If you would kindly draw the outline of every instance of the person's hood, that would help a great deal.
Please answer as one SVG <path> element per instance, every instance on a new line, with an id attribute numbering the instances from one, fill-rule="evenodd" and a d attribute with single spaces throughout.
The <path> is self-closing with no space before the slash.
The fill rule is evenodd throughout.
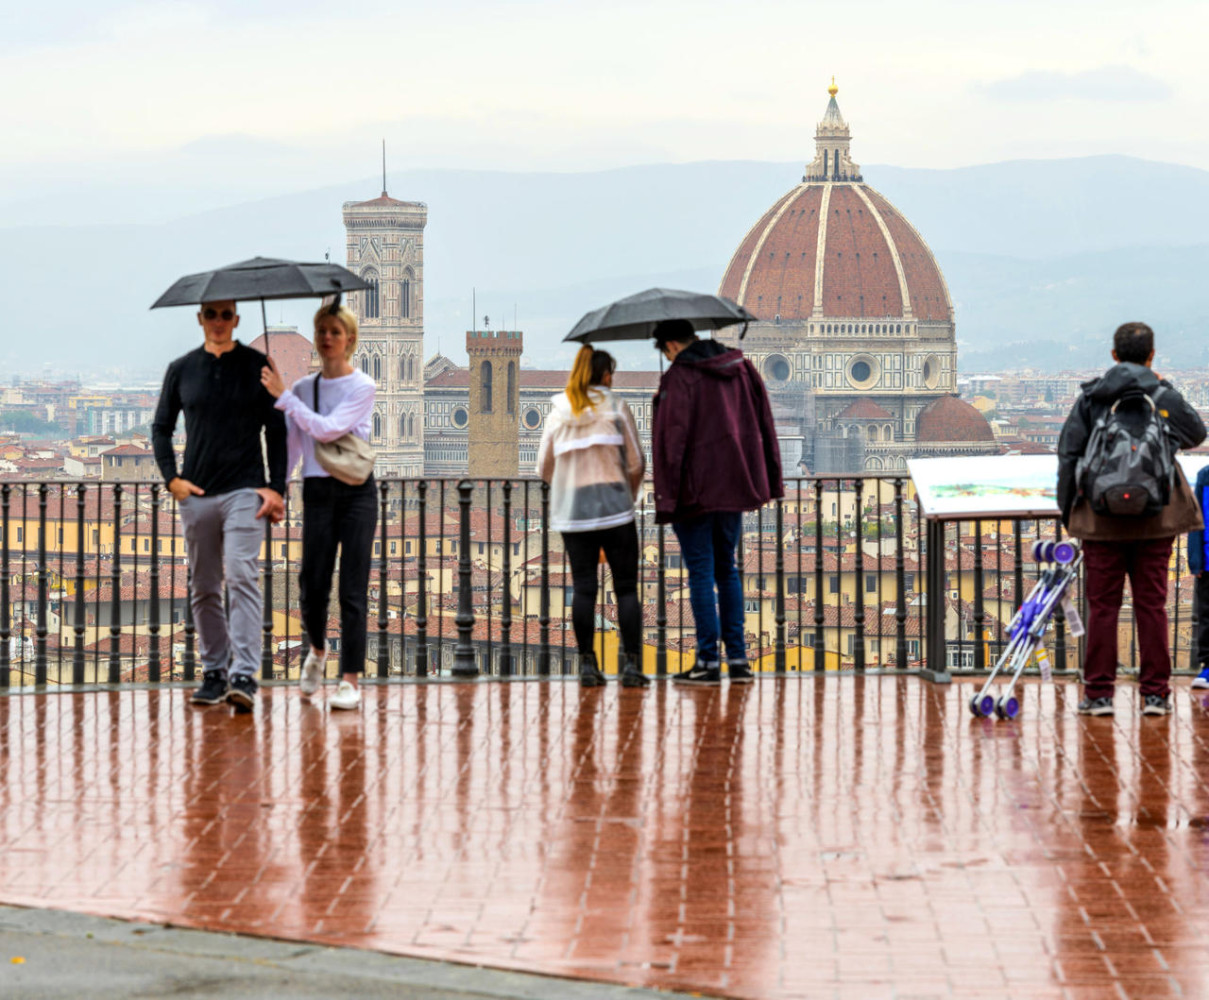
<path id="1" fill-rule="evenodd" d="M 598 419 L 602 411 L 613 409 L 612 402 L 612 392 L 605 386 L 594 386 L 589 389 L 589 399 L 597 399 L 601 402 L 597 405 L 587 407 L 578 415 L 573 414 L 570 401 L 565 391 L 556 395 L 552 399 L 552 409 L 563 424 L 571 426 L 585 426 Z"/>
<path id="2" fill-rule="evenodd" d="M 673 363 L 677 365 L 687 365 L 716 377 L 726 379 L 737 377 L 742 370 L 743 354 L 741 350 L 728 348 L 714 339 L 698 339 L 679 353 Z"/>
<path id="3" fill-rule="evenodd" d="M 1083 389 L 1090 398 L 1097 402 L 1111 402 L 1129 390 L 1138 390 L 1153 395 L 1159 385 L 1159 380 L 1152 370 L 1146 366 L 1130 362 L 1120 362 L 1109 369 L 1100 377 L 1084 384 Z"/>

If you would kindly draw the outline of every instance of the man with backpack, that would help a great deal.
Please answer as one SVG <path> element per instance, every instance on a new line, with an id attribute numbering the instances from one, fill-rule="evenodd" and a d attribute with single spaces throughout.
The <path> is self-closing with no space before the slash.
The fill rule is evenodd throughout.
<path id="1" fill-rule="evenodd" d="M 1169 715 L 1171 661 L 1168 647 L 1166 603 L 1169 559 L 1175 536 L 1201 525 L 1200 511 L 1174 456 L 1178 449 L 1198 446 L 1206 437 L 1206 427 L 1197 413 L 1172 386 L 1149 369 L 1154 356 L 1154 332 L 1145 323 L 1130 322 L 1116 329 L 1112 354 L 1115 364 L 1102 376 L 1084 384 L 1060 435 L 1057 497 L 1063 523 L 1072 536 L 1082 539 L 1088 611 L 1086 656 L 1083 669 L 1084 697 L 1077 709 L 1083 715 L 1112 716 L 1118 652 L 1118 621 L 1125 577 L 1129 577 L 1141 657 L 1140 682 L 1143 715 Z"/>

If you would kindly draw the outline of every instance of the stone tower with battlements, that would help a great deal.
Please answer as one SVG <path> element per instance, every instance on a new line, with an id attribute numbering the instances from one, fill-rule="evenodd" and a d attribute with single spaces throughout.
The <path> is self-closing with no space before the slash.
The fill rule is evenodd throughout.
<path id="1" fill-rule="evenodd" d="M 424 471 L 423 346 L 423 295 L 424 231 L 428 212 L 425 203 L 402 201 L 389 197 L 384 190 L 380 197 L 364 202 L 345 202 L 342 215 L 347 235 L 347 267 L 369 282 L 372 288 L 351 295 L 348 304 L 360 322 L 359 346 L 351 362 L 373 378 L 378 389 L 372 421 L 372 442 L 377 450 L 376 473 L 380 476 L 422 477 Z"/>
<path id="2" fill-rule="evenodd" d="M 498 478 L 517 477 L 519 468 L 519 440 L 518 393 L 520 360 L 523 350 L 523 335 L 521 331 L 467 331 L 466 342 L 469 365 L 468 475 L 473 478 Z"/>

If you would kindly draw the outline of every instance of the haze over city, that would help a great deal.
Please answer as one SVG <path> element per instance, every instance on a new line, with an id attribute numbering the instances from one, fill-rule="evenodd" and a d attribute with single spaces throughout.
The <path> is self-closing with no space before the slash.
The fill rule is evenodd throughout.
<path id="1" fill-rule="evenodd" d="M 429 203 L 426 344 L 456 354 L 478 289 L 479 313 L 526 328 L 529 359 L 548 366 L 569 363 L 560 337 L 584 311 L 620 294 L 656 283 L 715 289 L 726 262 L 754 217 L 799 178 L 833 74 L 868 181 L 898 204 L 929 241 L 952 288 L 963 368 L 993 371 L 1024 355 L 1047 370 L 1098 363 L 1093 344 L 1112 317 L 1134 312 L 1179 335 L 1181 365 L 1204 360 L 1188 337 L 1209 318 L 1192 291 L 1209 258 L 1209 138 L 1188 123 L 1209 119 L 1198 41 L 1209 24 L 1202 4 L 1161 3 L 1142 20 L 1128 4 L 896 5 L 888 3 L 617 4 L 360 4 L 350 13 L 316 3 L 150 3 L 107 5 L 53 2 L 22 12 L 0 45 L 0 84 L 19 97 L 0 106 L 8 146 L 0 171 L 0 259 L 17 325 L 44 335 L 0 345 L 0 362 L 10 374 L 157 378 L 164 363 L 197 340 L 191 316 L 145 308 L 176 275 L 260 253 L 341 260 L 340 203 L 374 196 L 381 187 L 379 143 L 385 138 L 391 195 Z M 306 307 L 287 303 L 270 319 L 306 325 Z M 72 279 L 46 261 L 72 247 Z M 633 351 L 626 362 L 651 367 L 655 359 Z"/>

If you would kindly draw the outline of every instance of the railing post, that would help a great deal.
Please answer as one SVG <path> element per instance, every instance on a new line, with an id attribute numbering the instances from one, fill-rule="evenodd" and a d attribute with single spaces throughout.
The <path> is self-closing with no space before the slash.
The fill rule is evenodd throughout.
<path id="1" fill-rule="evenodd" d="M 473 642 L 474 615 L 470 550 L 470 519 L 473 485 L 469 480 L 463 480 L 458 484 L 459 502 L 459 558 L 458 563 L 459 583 L 458 608 L 455 621 L 458 632 L 458 638 L 454 653 L 453 675 L 462 678 L 473 678 L 479 674 Z"/>
<path id="2" fill-rule="evenodd" d="M 426 533 L 427 481 L 421 480 L 417 485 L 419 524 L 417 568 L 417 614 L 416 618 L 417 630 L 416 677 L 428 677 L 427 597 L 426 593 L 427 581 Z"/>
<path id="3" fill-rule="evenodd" d="M 380 555 L 379 566 L 378 628 L 377 677 L 386 679 L 389 675 L 390 655 L 388 625 L 388 599 L 387 595 L 388 575 L 387 551 L 388 545 L 387 517 L 388 513 L 388 481 L 378 481 L 379 496 Z"/>
<path id="4" fill-rule="evenodd" d="M 982 541 L 982 520 L 974 520 L 975 537 L 974 552 L 974 614 L 975 634 L 974 667 L 977 672 L 985 669 L 986 663 L 984 642 L 985 638 L 985 613 L 983 592 L 984 586 L 984 571 Z M 959 541 L 958 559 L 961 555 Z"/>
<path id="5" fill-rule="evenodd" d="M 156 483 L 151 486 L 151 530 L 150 598 L 148 612 L 148 630 L 150 638 L 148 669 L 148 682 L 153 683 L 161 682 L 160 624 L 159 519 L 161 506 L 160 485 Z"/>
<path id="6" fill-rule="evenodd" d="M 1068 670 L 1066 640 L 1066 626 L 1065 613 L 1061 602 L 1054 607 L 1053 619 L 1054 631 L 1054 652 L 1055 668 L 1059 671 L 1064 672 Z M 1062 536 L 1062 526 L 1061 521 L 1056 521 L 1056 540 L 1060 540 Z M 1173 654 L 1178 656 L 1178 647 L 1173 643 Z M 1180 550 L 1177 543 L 1177 555 Z M 1176 579 L 1178 588 L 1178 571 Z"/>
<path id="7" fill-rule="evenodd" d="M 265 551 L 263 573 L 263 608 L 261 673 L 263 678 L 270 679 L 274 676 L 273 645 L 273 606 L 272 523 L 269 517 L 264 517 L 264 545 Z"/>
<path id="8" fill-rule="evenodd" d="M 541 566 L 539 612 L 539 638 L 538 675 L 546 678 L 550 673 L 550 656 L 549 635 L 550 613 L 549 572 L 549 505 L 550 485 L 543 481 L 541 485 Z"/>
<path id="9" fill-rule="evenodd" d="M 192 607 L 192 566 L 187 561 L 186 586 L 186 596 L 184 608 L 185 618 L 184 630 L 185 636 L 185 646 L 182 663 L 183 671 L 183 679 L 188 682 L 195 680 L 196 673 L 195 638 L 196 631 Z"/>
<path id="10" fill-rule="evenodd" d="M 786 672 L 786 634 L 785 592 L 783 499 L 777 499 L 775 506 L 776 539 L 775 548 L 776 595 L 775 600 L 775 631 L 774 662 L 776 673 Z M 763 543 L 761 539 L 761 552 L 763 552 Z"/>
<path id="11" fill-rule="evenodd" d="M 107 682 L 111 684 L 120 684 L 121 648 L 121 555 L 120 551 L 121 535 L 121 507 L 122 487 L 120 482 L 114 484 L 113 490 L 114 504 L 114 529 L 113 552 L 111 563 L 110 652 Z"/>
<path id="12" fill-rule="evenodd" d="M 74 622 L 74 645 L 72 675 L 72 685 L 82 685 L 85 681 L 85 624 L 84 569 L 85 547 L 85 506 L 86 486 L 82 483 L 77 486 L 77 514 L 76 523 L 77 531 Z"/>
<path id="13" fill-rule="evenodd" d="M 12 620 L 10 598 L 10 568 L 9 555 L 11 542 L 10 513 L 11 485 L 5 481 L 0 487 L 0 517 L 3 529 L 3 546 L 0 552 L 0 688 L 9 689 L 11 682 L 11 650 Z"/>
<path id="14" fill-rule="evenodd" d="M 814 671 L 825 671 L 826 667 L 824 626 L 825 618 L 823 602 L 824 554 L 822 530 L 823 485 L 822 479 L 816 479 L 815 484 L 815 603 L 815 641 L 813 667 Z M 841 571 L 842 567 L 837 567 L 837 572 Z"/>
<path id="15" fill-rule="evenodd" d="M 856 546 L 854 566 L 856 576 L 854 617 L 855 631 L 854 656 L 854 670 L 863 672 L 866 667 L 865 647 L 864 572 L 863 541 L 863 479 L 857 478 L 853 483 L 856 494 L 855 515 L 855 540 Z"/>
<path id="16" fill-rule="evenodd" d="M 901 669 L 906 667 L 907 661 L 906 618 L 907 618 L 905 588 L 905 560 L 903 548 L 903 481 L 901 477 L 895 477 L 896 530 L 896 608 L 895 612 L 896 622 L 896 666 Z"/>
<path id="17" fill-rule="evenodd" d="M 658 562 L 656 578 L 657 586 L 656 629 L 656 676 L 667 677 L 667 627 L 666 604 L 666 550 L 665 524 L 657 524 Z"/>
<path id="18" fill-rule="evenodd" d="M 37 579 L 37 605 L 35 638 L 35 685 L 41 687 L 47 684 L 48 590 L 49 576 L 47 561 L 47 512 L 49 485 L 44 482 L 39 484 L 39 525 Z"/>
<path id="19" fill-rule="evenodd" d="M 928 519 L 926 532 L 927 548 L 926 609 L 926 626 L 927 630 L 926 645 L 927 654 L 925 667 L 920 671 L 920 675 L 935 682 L 946 683 L 952 680 L 947 670 L 945 626 L 946 617 L 945 578 L 945 523 L 938 519 Z"/>
<path id="20" fill-rule="evenodd" d="M 503 553 L 502 560 L 503 604 L 500 621 L 501 630 L 500 677 L 510 677 L 513 673 L 511 631 L 512 626 L 511 561 L 511 521 L 512 517 L 511 498 L 513 484 L 509 479 L 502 482 L 503 500 Z"/>

